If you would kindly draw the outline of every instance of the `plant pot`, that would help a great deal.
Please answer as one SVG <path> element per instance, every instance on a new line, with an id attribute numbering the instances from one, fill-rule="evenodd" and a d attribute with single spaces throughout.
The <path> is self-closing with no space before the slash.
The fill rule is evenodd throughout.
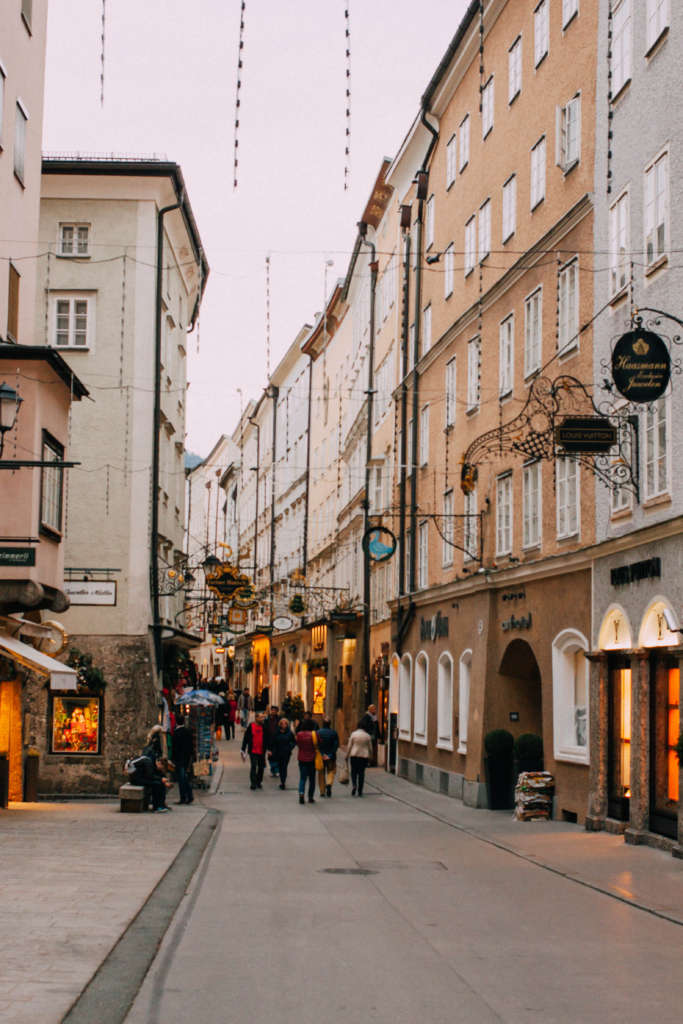
<path id="1" fill-rule="evenodd" d="M 512 757 L 495 758 L 487 756 L 484 761 L 488 807 L 493 810 L 513 809 L 514 805 L 514 785 L 513 762 Z"/>

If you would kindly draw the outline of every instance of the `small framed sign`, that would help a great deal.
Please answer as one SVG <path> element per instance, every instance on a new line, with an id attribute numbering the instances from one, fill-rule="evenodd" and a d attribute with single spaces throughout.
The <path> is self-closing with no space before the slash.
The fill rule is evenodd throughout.
<path id="1" fill-rule="evenodd" d="M 645 330 L 628 331 L 618 339 L 612 354 L 612 373 L 615 386 L 624 397 L 635 403 L 651 403 L 663 395 L 669 383 L 671 372 L 671 361 L 666 342 L 654 332 Z"/>

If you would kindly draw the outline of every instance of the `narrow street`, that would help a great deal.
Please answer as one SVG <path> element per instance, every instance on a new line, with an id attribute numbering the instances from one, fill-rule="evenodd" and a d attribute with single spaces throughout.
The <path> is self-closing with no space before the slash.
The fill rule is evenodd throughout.
<path id="1" fill-rule="evenodd" d="M 362 800 L 352 798 L 348 786 L 335 785 L 333 799 L 299 807 L 295 790 L 296 765 L 290 775 L 291 789 L 284 793 L 266 776 L 263 791 L 252 793 L 235 745 L 226 755 L 224 778 L 211 804 L 223 813 L 222 823 L 184 897 L 127 1019 L 130 1024 L 276 1020 L 301 1024 L 344 1021 L 506 1022 L 679 1021 L 683 994 L 681 925 L 655 915 L 681 919 L 680 881 L 672 886 L 670 906 L 658 905 L 653 887 L 648 911 L 624 903 L 646 876 L 679 879 L 678 866 L 658 851 L 618 847 L 613 836 L 588 835 L 578 827 L 553 823 L 545 835 L 542 825 L 511 823 L 508 813 L 466 812 L 494 825 L 490 838 L 478 838 L 435 817 L 435 806 L 455 811 L 459 804 L 376 771 Z M 575 875 L 604 873 L 598 885 L 614 891 L 614 897 L 561 875 L 563 856 Z M 538 835 L 538 858 L 559 865 L 549 870 L 533 863 L 534 829 Z M 597 851 L 584 870 L 581 861 L 587 848 Z M 613 870 L 623 853 L 624 870 Z"/>

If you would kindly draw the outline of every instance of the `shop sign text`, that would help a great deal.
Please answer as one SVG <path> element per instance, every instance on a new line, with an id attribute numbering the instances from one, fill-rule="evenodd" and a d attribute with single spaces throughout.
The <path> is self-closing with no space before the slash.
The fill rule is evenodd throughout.
<path id="1" fill-rule="evenodd" d="M 438 612 L 430 619 L 421 618 L 420 635 L 421 641 L 431 640 L 433 642 L 440 638 L 448 636 L 448 618 Z"/>
<path id="2" fill-rule="evenodd" d="M 503 631 L 520 630 L 530 629 L 532 625 L 532 615 L 530 611 L 526 616 L 517 617 L 513 615 L 509 618 L 501 623 Z"/>
<path id="3" fill-rule="evenodd" d="M 610 575 L 612 586 L 621 586 L 647 579 L 655 579 L 661 577 L 661 560 L 658 556 L 624 566 L 617 567 L 612 569 Z"/>
<path id="4" fill-rule="evenodd" d="M 21 567 L 30 566 L 35 566 L 35 548 L 22 548 L 0 547 L 0 565 Z"/>

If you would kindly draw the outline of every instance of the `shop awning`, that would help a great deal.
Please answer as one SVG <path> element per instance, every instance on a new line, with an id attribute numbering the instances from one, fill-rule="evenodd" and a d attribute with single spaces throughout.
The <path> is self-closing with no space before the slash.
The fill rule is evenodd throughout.
<path id="1" fill-rule="evenodd" d="M 0 653 L 5 652 L 12 660 L 25 667 L 48 677 L 50 682 L 50 690 L 77 690 L 77 671 L 46 655 L 27 644 L 5 634 L 0 634 Z"/>

